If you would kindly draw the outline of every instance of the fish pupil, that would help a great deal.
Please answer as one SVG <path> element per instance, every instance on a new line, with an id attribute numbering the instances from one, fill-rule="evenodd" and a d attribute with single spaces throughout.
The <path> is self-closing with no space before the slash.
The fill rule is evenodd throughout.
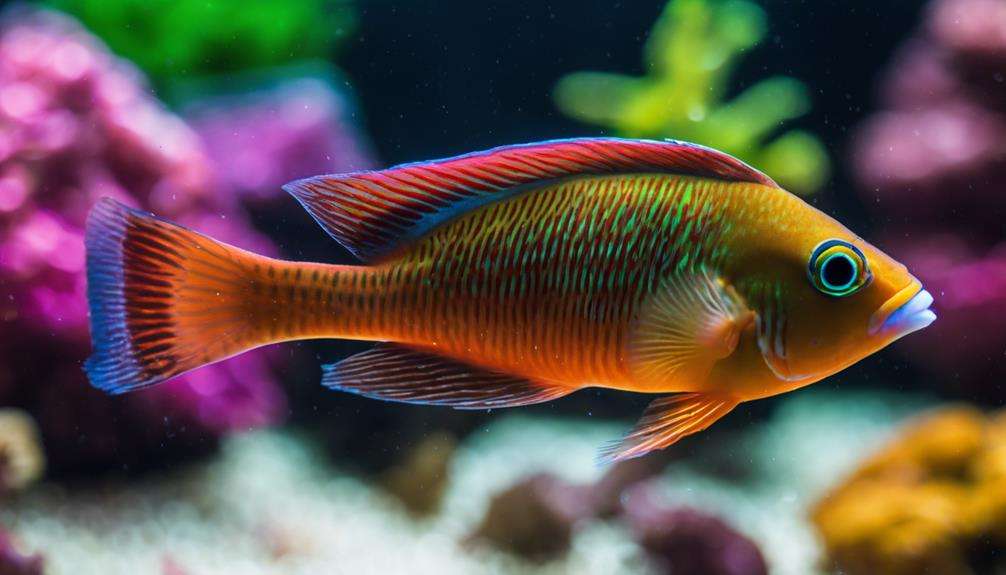
<path id="1" fill-rule="evenodd" d="M 842 289 L 847 287 L 853 283 L 856 277 L 856 271 L 854 263 L 846 254 L 837 254 L 825 261 L 821 271 L 823 283 L 830 288 L 838 289 Z"/>

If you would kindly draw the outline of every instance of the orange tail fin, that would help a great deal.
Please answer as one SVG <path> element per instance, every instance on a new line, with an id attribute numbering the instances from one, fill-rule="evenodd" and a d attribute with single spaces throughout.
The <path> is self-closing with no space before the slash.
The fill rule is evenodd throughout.
<path id="1" fill-rule="evenodd" d="M 312 268 L 259 256 L 215 241 L 176 225 L 105 198 L 93 210 L 88 220 L 86 234 L 89 301 L 93 354 L 84 366 L 93 386 L 115 394 L 152 385 L 201 366 L 221 360 L 260 345 L 288 339 L 305 326 L 294 323 L 299 311 L 288 298 L 278 295 L 279 275 L 300 276 L 300 270 Z M 316 265 L 318 269 L 333 268 L 326 273 L 335 273 L 334 266 Z"/>

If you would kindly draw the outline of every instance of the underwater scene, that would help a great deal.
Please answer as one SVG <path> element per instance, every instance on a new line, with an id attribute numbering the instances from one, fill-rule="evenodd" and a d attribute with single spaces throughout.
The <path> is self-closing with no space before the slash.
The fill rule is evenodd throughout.
<path id="1" fill-rule="evenodd" d="M 840 1 L 708 0 L 387 1 L 383 0 L 43 0 L 0 3 L 0 575 L 552 574 L 795 575 L 1006 574 L 1006 2 L 999 0 Z"/>

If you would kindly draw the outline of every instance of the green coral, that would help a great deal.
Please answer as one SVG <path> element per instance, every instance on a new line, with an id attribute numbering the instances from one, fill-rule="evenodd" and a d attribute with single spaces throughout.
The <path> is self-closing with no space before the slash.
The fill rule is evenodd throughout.
<path id="1" fill-rule="evenodd" d="M 808 91 L 799 81 L 788 77 L 773 77 L 756 83 L 731 100 L 724 102 L 729 77 L 739 57 L 764 39 L 766 32 L 766 16 L 759 6 L 740 0 L 672 0 L 656 23 L 645 47 L 646 76 L 634 77 L 602 72 L 577 72 L 560 79 L 554 94 L 559 107 L 567 114 L 585 122 L 601 125 L 627 137 L 672 138 L 696 142 L 728 152 L 766 171 L 786 187 L 798 193 L 813 193 L 828 179 L 829 163 L 823 145 L 814 135 L 796 129 L 777 136 L 779 125 L 806 113 L 810 107 Z"/>
<path id="2" fill-rule="evenodd" d="M 114 52 L 135 62 L 157 81 L 162 83 L 181 77 L 207 75 L 282 65 L 302 59 L 327 58 L 338 42 L 353 31 L 355 18 L 351 5 L 343 0 L 47 0 L 50 5 L 75 16 L 107 43 Z"/>

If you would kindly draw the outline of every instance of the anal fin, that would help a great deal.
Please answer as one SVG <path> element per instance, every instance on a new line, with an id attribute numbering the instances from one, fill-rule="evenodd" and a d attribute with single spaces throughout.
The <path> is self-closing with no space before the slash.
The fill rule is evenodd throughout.
<path id="1" fill-rule="evenodd" d="M 684 393 L 657 399 L 650 403 L 632 432 L 619 441 L 602 450 L 601 457 L 602 461 L 612 462 L 639 457 L 651 451 L 666 448 L 686 436 L 702 431 L 727 414 L 740 402 L 736 398 L 720 394 Z"/>
<path id="2" fill-rule="evenodd" d="M 411 403 L 449 406 L 458 409 L 486 409 L 519 406 L 546 402 L 574 392 L 575 388 L 534 381 L 512 375 L 494 372 L 429 353 L 393 344 L 379 344 L 368 350 L 351 356 L 337 363 L 323 366 L 323 385 L 333 389 L 344 391 L 375 399 Z"/>

